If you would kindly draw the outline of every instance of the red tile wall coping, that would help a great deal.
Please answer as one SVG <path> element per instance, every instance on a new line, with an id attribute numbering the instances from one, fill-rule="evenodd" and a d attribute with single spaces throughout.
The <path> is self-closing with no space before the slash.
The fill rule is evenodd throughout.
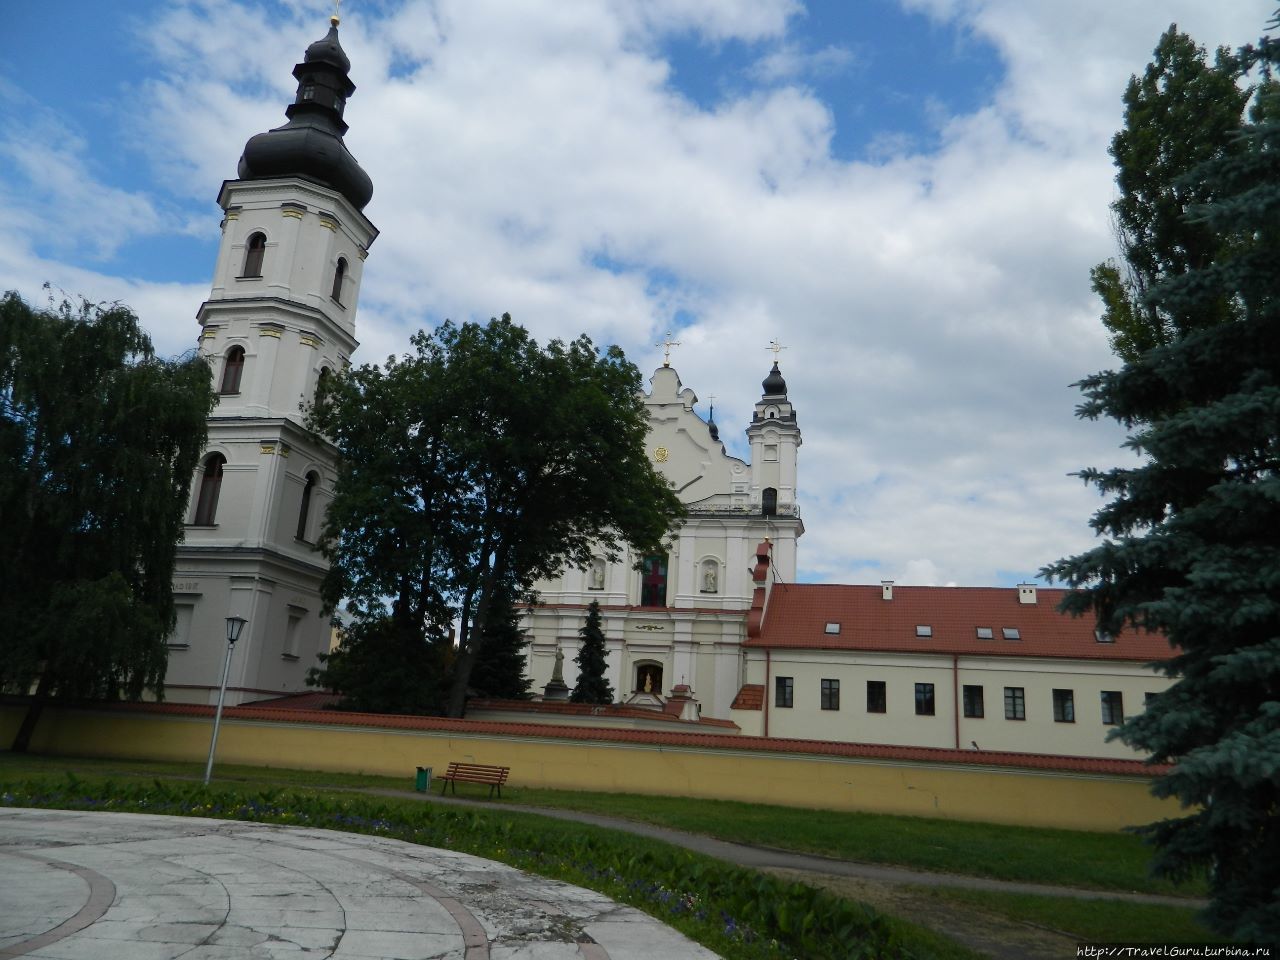
<path id="1" fill-rule="evenodd" d="M 747 608 L 729 609 L 718 607 L 680 606 L 648 607 L 636 605 L 616 604 L 599 604 L 601 612 L 624 612 L 642 615 L 648 613 L 659 615 L 667 613 L 696 614 L 712 614 L 730 616 L 741 618 L 747 613 Z M 572 603 L 539 603 L 535 608 L 540 611 L 581 611 L 584 615 L 590 604 Z"/>
<path id="2" fill-rule="evenodd" d="M 951 765 L 1037 769 L 1122 776 L 1155 777 L 1172 769 L 1169 765 L 1149 764 L 1144 761 L 1000 752 L 757 737 L 728 734 L 635 730 L 479 721 L 400 715 L 366 714 L 327 710 L 287 710 L 240 706 L 224 709 L 224 719 L 280 723 L 468 733 L 481 736 L 519 737 L 600 743 L 628 743 L 715 750 L 870 759 Z M 212 718 L 215 707 L 195 704 L 93 702 L 59 705 L 64 708 L 111 712 Z M 24 703 L 26 698 L 5 697 L 4 702 Z"/>
<path id="3" fill-rule="evenodd" d="M 1037 587 L 1037 604 L 1020 604 L 1017 588 L 893 586 L 893 599 L 884 601 L 880 585 L 779 584 L 772 590 L 760 637 L 747 640 L 744 647 L 888 652 L 1133 661 L 1146 662 L 1168 659 L 1175 652 L 1164 636 L 1133 630 L 1120 633 L 1109 644 L 1096 641 L 1093 617 L 1073 617 L 1057 610 L 1068 590 Z M 994 639 L 978 640 L 976 627 L 991 627 Z M 1020 640 L 1002 639 L 1004 627 L 1019 629 Z M 916 637 L 916 626 L 930 626 L 932 637 Z M 840 623 L 839 634 L 825 634 L 826 623 Z"/>
<path id="4" fill-rule="evenodd" d="M 467 702 L 467 710 L 498 710 L 516 713 L 533 713 L 578 716 L 652 720 L 695 726 L 709 726 L 734 730 L 740 729 L 734 721 L 712 718 L 702 718 L 696 721 L 681 720 L 678 713 L 669 712 L 674 704 L 669 700 L 662 710 L 613 705 L 596 705 L 565 702 L 472 699 Z M 676 702 L 673 709 L 678 712 L 682 707 Z"/>

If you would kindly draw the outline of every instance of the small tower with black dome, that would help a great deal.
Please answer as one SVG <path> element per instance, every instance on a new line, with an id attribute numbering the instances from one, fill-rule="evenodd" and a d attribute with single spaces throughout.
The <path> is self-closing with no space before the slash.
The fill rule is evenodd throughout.
<path id="1" fill-rule="evenodd" d="M 802 530 L 797 507 L 797 451 L 803 442 L 795 411 L 788 398 L 786 382 L 780 370 L 776 354 L 785 348 L 775 343 L 770 347 L 776 355 L 771 369 L 762 383 L 762 396 L 755 405 L 751 423 L 746 430 L 751 449 L 751 498 L 774 529 L 770 538 L 774 545 L 773 563 L 780 568 L 795 570 L 795 541 Z"/>
<path id="2" fill-rule="evenodd" d="M 211 293 L 198 312 L 201 354 L 208 360 L 219 400 L 208 422 L 208 447 L 192 487 L 185 541 L 179 548 L 175 579 L 178 621 L 172 641 L 165 694 L 172 700 L 204 703 L 215 697 L 228 615 L 249 621 L 235 649 L 227 702 L 237 703 L 305 690 L 306 671 L 329 646 L 330 626 L 322 611 L 320 587 L 328 565 L 315 547 L 336 478 L 334 448 L 304 428 L 304 409 L 324 377 L 345 368 L 356 347 L 355 315 L 365 259 L 378 231 L 362 212 L 372 197 L 372 182 L 344 144 L 346 103 L 355 91 L 334 15 L 327 35 L 309 46 L 294 70 L 298 93 L 285 110 L 287 123 L 249 138 L 238 165 L 238 178 L 224 182 L 217 199 L 225 214 Z"/>

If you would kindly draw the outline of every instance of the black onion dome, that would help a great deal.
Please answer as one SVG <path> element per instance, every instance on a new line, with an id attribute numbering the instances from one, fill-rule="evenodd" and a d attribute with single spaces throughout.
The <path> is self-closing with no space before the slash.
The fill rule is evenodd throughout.
<path id="1" fill-rule="evenodd" d="M 348 150 L 342 138 L 348 128 L 342 117 L 346 102 L 356 89 L 348 75 L 350 63 L 339 42 L 336 21 L 326 36 L 307 47 L 303 62 L 296 65 L 293 72 L 299 83 L 295 101 L 286 108 L 287 124 L 249 138 L 239 162 L 238 175 L 242 180 L 270 179 L 294 176 L 309 180 L 338 191 L 358 209 L 363 209 L 372 198 L 372 181 Z"/>
<path id="2" fill-rule="evenodd" d="M 331 28 L 325 37 L 312 43 L 307 49 L 304 56 L 304 62 L 309 63 L 320 61 L 336 66 L 344 73 L 349 73 L 351 64 L 340 44 L 338 35 L 337 24 L 331 22 Z"/>
<path id="3" fill-rule="evenodd" d="M 787 392 L 787 388 L 786 383 L 779 369 L 776 359 L 772 367 L 771 371 L 762 383 L 762 387 L 764 395 L 769 396 L 785 396 Z"/>

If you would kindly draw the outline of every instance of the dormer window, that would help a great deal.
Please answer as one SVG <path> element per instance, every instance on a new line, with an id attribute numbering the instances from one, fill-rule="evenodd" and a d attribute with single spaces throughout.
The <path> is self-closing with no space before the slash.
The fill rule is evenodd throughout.
<path id="1" fill-rule="evenodd" d="M 246 245 L 245 257 L 241 277 L 244 278 L 261 278 L 266 242 L 266 236 L 261 232 L 256 232 L 250 236 Z"/>

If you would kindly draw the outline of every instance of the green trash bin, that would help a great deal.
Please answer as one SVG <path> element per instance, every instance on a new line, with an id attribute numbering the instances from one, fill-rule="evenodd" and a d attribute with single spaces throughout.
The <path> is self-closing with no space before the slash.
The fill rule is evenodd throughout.
<path id="1" fill-rule="evenodd" d="M 415 789 L 419 792 L 425 792 L 429 789 L 432 776 L 432 768 L 419 766 L 416 769 Z"/>

